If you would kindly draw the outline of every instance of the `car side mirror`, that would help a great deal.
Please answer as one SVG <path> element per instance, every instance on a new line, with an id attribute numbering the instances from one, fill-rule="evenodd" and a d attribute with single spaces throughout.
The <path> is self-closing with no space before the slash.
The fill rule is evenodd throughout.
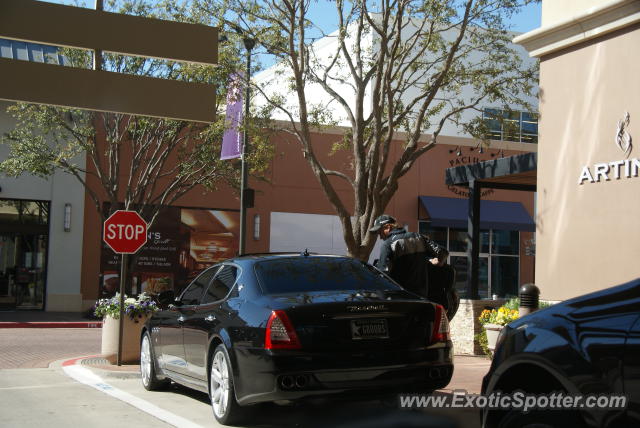
<path id="1" fill-rule="evenodd" d="M 157 296 L 157 300 L 160 306 L 165 307 L 167 307 L 172 304 L 176 304 L 176 298 L 174 293 L 173 290 L 167 290 L 162 292 Z"/>

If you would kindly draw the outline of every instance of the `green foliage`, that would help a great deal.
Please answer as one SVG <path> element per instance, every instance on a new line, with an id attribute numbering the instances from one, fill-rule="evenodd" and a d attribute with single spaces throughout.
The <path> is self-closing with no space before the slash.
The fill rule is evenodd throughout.
<path id="1" fill-rule="evenodd" d="M 492 358 L 493 353 L 489 350 L 488 345 L 488 341 L 486 331 L 484 328 L 481 331 L 474 336 L 475 341 L 476 341 L 482 350 L 484 354 L 490 358 Z"/>
<path id="2" fill-rule="evenodd" d="M 514 297 L 507 301 L 504 305 L 506 308 L 514 310 L 518 310 L 520 305 L 520 301 L 519 297 Z M 539 301 L 539 309 L 544 309 L 553 306 L 553 304 L 548 302 L 543 301 Z"/>
<path id="3" fill-rule="evenodd" d="M 113 210 L 122 201 L 126 207 L 137 207 L 151 225 L 161 205 L 168 205 L 198 186 L 214 191 L 221 182 L 238 189 L 241 172 L 236 162 L 220 160 L 222 136 L 227 125 L 225 121 L 225 106 L 227 83 L 230 74 L 242 69 L 243 63 L 236 44 L 220 44 L 218 67 L 103 53 L 103 68 L 108 71 L 210 84 L 218 120 L 208 125 L 166 119 L 87 111 L 41 105 L 17 104 L 7 109 L 17 122 L 17 126 L 3 138 L 2 143 L 9 147 L 9 155 L 0 165 L 0 171 L 10 176 L 25 174 L 48 177 L 58 170 L 74 175 L 86 188 L 98 211 L 102 214 L 103 201 L 109 202 Z M 212 18 L 189 2 L 170 0 L 156 2 L 144 0 L 112 0 L 105 3 L 105 9 L 114 12 L 209 25 Z M 263 116 L 257 115 L 243 130 L 251 134 L 251 150 L 247 158 L 251 173 L 261 177 L 270 164 L 273 149 L 269 141 L 270 133 Z M 91 68 L 91 52 L 66 48 L 61 52 L 72 67 Z"/>
<path id="4" fill-rule="evenodd" d="M 517 297 L 511 297 L 503 306 L 506 308 L 512 310 L 518 310 L 519 308 L 519 298 Z"/>

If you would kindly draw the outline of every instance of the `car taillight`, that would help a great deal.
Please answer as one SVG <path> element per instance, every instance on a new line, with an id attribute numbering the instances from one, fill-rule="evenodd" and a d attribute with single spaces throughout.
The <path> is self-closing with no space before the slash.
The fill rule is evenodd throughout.
<path id="1" fill-rule="evenodd" d="M 265 349 L 300 349 L 301 345 L 293 326 L 285 311 L 279 310 L 272 311 L 272 312 L 267 324 L 265 336 Z"/>
<path id="2" fill-rule="evenodd" d="M 431 338 L 431 343 L 440 342 L 445 342 L 450 339 L 449 328 L 449 322 L 444 309 L 442 305 L 435 304 L 435 313 L 432 333 Z"/>

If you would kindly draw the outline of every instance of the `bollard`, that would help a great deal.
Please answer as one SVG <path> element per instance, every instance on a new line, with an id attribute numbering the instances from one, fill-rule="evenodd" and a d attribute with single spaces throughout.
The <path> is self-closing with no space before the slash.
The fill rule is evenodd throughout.
<path id="1" fill-rule="evenodd" d="M 521 286 L 519 292 L 520 303 L 519 310 L 519 317 L 522 317 L 538 310 L 539 306 L 539 298 L 540 290 L 536 285 L 532 283 L 528 283 Z"/>

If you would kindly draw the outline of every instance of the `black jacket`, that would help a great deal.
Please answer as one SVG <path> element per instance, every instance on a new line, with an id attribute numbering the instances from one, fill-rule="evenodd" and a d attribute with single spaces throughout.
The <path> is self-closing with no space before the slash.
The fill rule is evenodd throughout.
<path id="1" fill-rule="evenodd" d="M 439 286 L 429 287 L 430 270 L 438 269 L 430 263 L 429 259 L 436 257 L 443 258 L 448 255 L 448 251 L 425 236 L 414 232 L 407 232 L 401 228 L 391 230 L 389 237 L 383 242 L 377 267 L 387 274 L 407 290 L 441 304 L 445 286 Z"/>

